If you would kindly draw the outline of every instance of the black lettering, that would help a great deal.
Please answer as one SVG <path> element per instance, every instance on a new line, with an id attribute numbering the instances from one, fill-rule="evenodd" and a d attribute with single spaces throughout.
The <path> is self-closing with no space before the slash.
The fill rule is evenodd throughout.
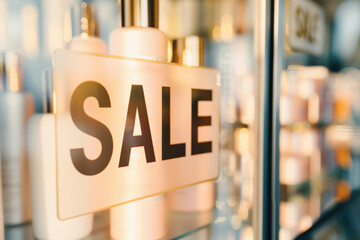
<path id="1" fill-rule="evenodd" d="M 303 10 L 303 9 L 299 7 L 296 9 L 296 13 L 297 31 L 296 33 L 299 38 L 302 38 L 307 39 L 308 31 L 309 14 L 308 12 Z"/>
<path id="2" fill-rule="evenodd" d="M 304 20 L 303 25 L 304 29 L 303 27 L 303 36 L 305 40 L 308 39 L 308 35 L 309 19 L 309 12 L 307 11 L 303 11 Z"/>
<path id="3" fill-rule="evenodd" d="M 317 28 L 319 16 L 320 15 L 316 14 L 313 17 L 311 22 L 310 23 L 309 32 L 309 36 L 308 38 L 310 43 L 312 43 L 316 41 L 315 35 L 316 37 Z"/>
<path id="4" fill-rule="evenodd" d="M 308 41 L 308 42 L 312 43 L 316 41 L 316 37 L 317 27 L 319 17 L 316 13 L 314 16 L 311 16 L 309 11 L 306 11 L 299 7 L 296 10 L 296 36 L 299 38 L 303 38 L 303 39 Z"/>
<path id="5" fill-rule="evenodd" d="M 186 153 L 185 152 L 185 143 L 173 144 L 173 146 L 170 142 L 170 91 L 170 87 L 162 87 L 162 160 L 166 160 L 175 158 L 184 157 Z"/>
<path id="6" fill-rule="evenodd" d="M 305 28 L 306 28 L 303 23 L 302 20 L 303 12 L 301 8 L 299 6 L 296 10 L 296 33 L 297 37 L 301 38 L 304 34 Z"/>
<path id="7" fill-rule="evenodd" d="M 95 175 L 103 171 L 107 166 L 111 159 L 113 148 L 113 141 L 111 133 L 107 127 L 100 122 L 87 115 L 84 110 L 84 101 L 89 97 L 93 97 L 97 99 L 100 108 L 111 108 L 111 102 L 108 93 L 102 85 L 93 81 L 88 81 L 79 85 L 75 90 L 71 98 L 70 105 L 70 114 L 75 125 L 83 132 L 98 139 L 101 142 L 102 148 L 101 152 L 98 158 L 94 160 L 90 160 L 84 155 L 84 148 L 70 149 L 71 159 L 76 169 L 81 173 L 85 175 Z"/>
<path id="8" fill-rule="evenodd" d="M 198 142 L 198 128 L 202 126 L 211 126 L 211 116 L 198 116 L 198 105 L 199 101 L 212 101 L 212 91 L 210 90 L 192 89 L 192 114 L 191 137 L 191 154 L 193 155 L 205 153 L 212 152 L 212 143 L 211 141 L 205 142 Z"/>
<path id="9" fill-rule="evenodd" d="M 120 158 L 119 167 L 124 167 L 129 165 L 130 156 L 131 148 L 136 147 L 144 146 L 146 158 L 147 163 L 151 162 L 155 162 L 155 157 L 151 134 L 150 129 L 147 111 L 143 88 L 141 85 L 132 85 L 131 90 L 128 109 L 125 127 L 122 148 Z M 136 111 L 137 109 L 138 111 L 141 130 L 142 135 L 136 136 L 133 135 L 135 123 Z"/>

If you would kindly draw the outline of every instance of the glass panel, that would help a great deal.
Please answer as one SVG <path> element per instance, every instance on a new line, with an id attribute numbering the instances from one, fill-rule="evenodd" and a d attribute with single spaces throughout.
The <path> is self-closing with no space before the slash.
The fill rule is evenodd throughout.
<path id="1" fill-rule="evenodd" d="M 358 172 L 360 171 L 358 151 L 356 146 L 358 141 L 359 91 L 359 61 L 356 54 L 359 48 L 359 36 L 352 31 L 349 22 L 356 21 L 359 15 L 358 1 L 307 1 L 287 0 L 280 3 L 276 9 L 276 23 L 278 28 L 277 55 L 275 66 L 275 88 L 278 92 L 274 99 L 278 104 L 279 115 L 275 118 L 279 125 L 274 130 L 275 136 L 278 135 L 278 141 L 274 150 L 280 154 L 275 160 L 279 165 L 280 198 L 279 209 L 279 240 L 292 239 L 312 226 L 325 212 L 341 202 L 347 201 L 351 197 L 351 192 L 359 188 Z M 344 13 L 344 8 L 350 11 Z M 346 38 L 344 31 L 348 34 Z"/>
<path id="2" fill-rule="evenodd" d="M 260 239 L 267 237 L 271 210 L 270 183 L 270 150 L 266 149 L 270 144 L 269 126 L 271 122 L 268 118 L 271 107 L 269 99 L 271 56 L 271 0 L 159 0 L 159 27 L 169 39 L 169 62 L 177 57 L 173 41 L 196 35 L 203 39 L 204 49 L 198 63 L 206 66 L 218 68 L 222 79 L 221 93 L 220 134 L 220 177 L 212 186 L 216 185 L 216 202 L 210 197 L 205 198 L 206 203 L 212 206 L 210 210 L 188 213 L 168 210 L 168 237 L 182 237 L 186 239 Z M 73 24 L 71 6 L 80 4 L 81 0 L 0 0 L 0 49 L 5 50 L 15 50 L 24 57 L 24 90 L 31 92 L 35 100 L 36 111 L 40 113 L 43 105 L 41 79 L 42 70 L 53 67 L 51 62 L 55 49 L 64 49 L 72 42 L 72 38 L 79 34 Z M 116 0 L 87 0 L 96 8 L 97 18 L 96 31 L 101 39 L 108 43 L 110 34 L 121 23 Z M 104 211 L 96 214 L 91 237 L 102 239 L 110 239 L 109 221 L 109 212 Z M 6 239 L 33 239 L 33 224 L 28 224 L 5 228 Z M 182 61 L 192 59 L 191 54 L 183 50 Z M 81 24 L 88 24 L 87 19 L 82 19 Z M 206 196 L 211 196 L 211 191 L 207 191 Z M 52 156 L 49 161 L 54 164 Z M 52 179 L 46 183 L 54 183 Z"/>
<path id="3" fill-rule="evenodd" d="M 107 55 L 99 55 L 68 51 L 57 51 L 54 55 L 54 92 L 56 96 L 55 112 L 56 134 L 58 215 L 62 220 L 112 207 L 119 204 L 124 203 L 217 178 L 219 173 L 219 133 L 220 81 L 219 74 L 215 69 L 195 67 L 187 67 L 179 65 L 129 59 Z M 171 112 L 168 121 L 169 140 L 172 144 L 182 142 L 184 149 L 180 154 L 165 154 L 166 148 L 170 148 L 166 142 L 166 116 L 163 111 Z M 165 92 L 168 92 L 168 101 L 164 100 Z"/>

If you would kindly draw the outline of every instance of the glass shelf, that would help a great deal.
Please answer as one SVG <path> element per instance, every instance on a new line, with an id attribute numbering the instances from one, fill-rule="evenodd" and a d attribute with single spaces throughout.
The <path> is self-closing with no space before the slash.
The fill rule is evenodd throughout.
<path id="1" fill-rule="evenodd" d="M 247 225 L 240 225 L 240 219 L 235 218 L 230 207 L 222 210 L 216 208 L 213 210 L 196 213 L 190 213 L 176 212 L 168 211 L 168 235 L 163 239 L 187 239 L 185 240 L 195 239 L 199 240 L 206 239 L 220 239 L 225 236 L 234 236 L 232 237 L 240 236 L 236 239 L 243 235 L 246 240 L 246 234 L 249 234 L 251 227 Z M 111 239 L 110 234 L 109 223 L 110 215 L 108 210 L 106 210 L 95 214 L 93 230 L 90 235 L 81 240 L 106 240 Z M 31 240 L 35 239 L 31 223 L 25 223 L 25 224 L 14 226 L 9 226 L 5 227 L 5 240 Z"/>
<path id="2" fill-rule="evenodd" d="M 217 239 L 244 239 L 249 240 L 253 239 L 253 229 L 250 224 L 252 212 L 249 209 L 244 215 L 244 209 L 240 208 L 241 203 L 233 199 L 232 191 L 229 188 L 229 181 L 232 179 L 224 173 L 217 182 L 217 198 L 214 209 L 208 211 L 196 212 L 182 212 L 168 211 L 168 234 L 164 239 L 200 240 Z M 106 240 L 111 239 L 110 234 L 110 214 L 109 209 L 101 212 L 95 213 L 92 234 L 80 240 Z M 31 240 L 35 239 L 31 222 L 20 225 L 5 227 L 5 240 Z M 238 212 L 242 209 L 241 213 Z"/>

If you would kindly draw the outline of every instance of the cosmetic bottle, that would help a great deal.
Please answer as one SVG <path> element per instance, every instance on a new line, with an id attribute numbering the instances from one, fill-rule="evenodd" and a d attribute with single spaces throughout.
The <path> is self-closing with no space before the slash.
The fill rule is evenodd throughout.
<path id="1" fill-rule="evenodd" d="M 166 195 L 167 204 L 170 209 L 176 211 L 190 212 L 203 211 L 209 210 L 213 208 L 215 203 L 215 183 L 212 181 L 198 184 L 171 192 Z M 185 38 L 173 41 L 172 44 L 173 47 L 172 62 L 176 62 L 184 65 L 195 66 L 201 66 L 203 61 L 203 42 L 201 38 L 197 36 L 190 36 Z"/>
<path id="2" fill-rule="evenodd" d="M 121 13 L 121 27 L 112 31 L 109 38 L 109 53 L 113 55 L 161 61 L 167 61 L 167 54 L 168 40 L 164 33 L 158 30 L 158 0 L 121 0 L 119 5 Z M 122 205 L 112 208 L 110 212 L 110 233 L 113 239 L 156 239 L 163 238 L 166 234 L 166 204 L 164 194 L 147 198 Z"/>
<path id="3" fill-rule="evenodd" d="M 28 140 L 30 163 L 30 178 L 32 194 L 32 202 L 34 235 L 40 239 L 77 239 L 85 237 L 91 233 L 93 224 L 93 214 L 90 214 L 66 220 L 60 220 L 57 215 L 56 170 L 55 120 L 55 116 L 52 112 L 53 108 L 52 99 L 52 76 L 51 71 L 46 71 L 43 76 L 44 110 L 44 114 L 35 114 L 30 120 L 28 128 Z M 98 34 L 95 13 L 95 9 L 89 4 L 82 2 L 79 7 L 73 7 L 71 18 L 73 33 L 74 37 L 67 46 L 68 50 L 98 53 L 106 53 L 106 45 L 104 41 L 97 37 Z"/>
<path id="4" fill-rule="evenodd" d="M 83 2 L 78 6 L 71 8 L 71 15 L 72 33 L 73 37 L 71 41 L 67 45 L 67 49 L 77 51 L 81 51 L 97 53 L 106 53 L 107 51 L 106 43 L 98 37 L 99 33 L 95 11 L 95 8 L 90 4 Z"/>
<path id="5" fill-rule="evenodd" d="M 4 217 L 4 225 L 17 225 L 31 220 L 30 197 L 29 186 L 28 165 L 26 141 L 26 128 L 29 117 L 34 113 L 34 100 L 32 94 L 23 92 L 22 63 L 21 57 L 17 54 L 13 52 L 6 52 L 1 55 L 0 61 L 2 86 L 0 94 L 0 132 L 2 175 L 3 205 Z"/>
<path id="6" fill-rule="evenodd" d="M 56 158 L 55 127 L 55 116 L 53 113 L 52 92 L 52 78 L 51 71 L 43 71 L 43 105 L 44 113 L 40 114 L 35 114 L 30 118 L 28 126 L 28 138 L 27 138 L 29 153 L 29 161 L 31 196 L 31 201 L 33 217 L 33 224 L 34 234 L 37 239 L 79 239 L 89 235 L 92 229 L 93 221 L 93 214 L 91 214 L 67 220 L 59 220 L 57 214 Z"/>

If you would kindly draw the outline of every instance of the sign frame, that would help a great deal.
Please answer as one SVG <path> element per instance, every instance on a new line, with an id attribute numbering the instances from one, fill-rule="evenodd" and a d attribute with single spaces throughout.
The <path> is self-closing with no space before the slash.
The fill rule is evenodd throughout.
<path id="1" fill-rule="evenodd" d="M 218 178 L 220 169 L 219 163 L 220 137 L 220 76 L 218 71 L 212 68 L 202 67 L 184 66 L 177 64 L 147 60 L 134 59 L 102 54 L 96 54 L 63 50 L 57 50 L 54 56 L 54 74 L 55 108 L 56 148 L 57 174 L 57 198 L 58 218 L 64 220 L 84 215 L 145 198 L 208 181 L 212 181 Z M 79 87 L 79 82 L 87 82 L 82 79 L 88 78 L 92 80 L 92 71 L 94 76 L 100 76 L 103 78 L 100 83 L 104 83 L 104 88 L 108 91 L 111 101 L 112 106 L 108 110 L 112 108 L 118 110 L 127 108 L 129 113 L 131 99 L 131 95 L 136 86 L 142 86 L 143 96 L 145 100 L 147 109 L 149 126 L 151 130 L 156 158 L 156 164 L 169 165 L 166 167 L 162 165 L 161 169 L 170 169 L 171 164 L 172 173 L 187 172 L 178 168 L 184 163 L 171 163 L 179 160 L 190 162 L 189 158 L 193 158 L 199 162 L 194 162 L 195 167 L 204 166 L 209 173 L 200 172 L 199 176 L 195 176 L 187 166 L 187 171 L 190 172 L 190 177 L 186 177 L 184 184 L 179 184 L 180 178 L 176 180 L 173 176 L 162 177 L 168 182 L 177 182 L 172 187 L 163 185 L 169 183 L 160 183 L 161 187 L 155 187 L 159 190 L 144 194 L 132 193 L 131 197 L 126 201 L 114 201 L 115 198 L 121 198 L 118 192 L 113 194 L 114 187 L 110 187 L 110 190 L 101 190 L 99 181 L 105 185 L 112 181 L 122 187 L 118 177 L 116 180 L 108 171 L 106 176 L 97 181 L 91 180 L 95 185 L 94 190 L 89 188 L 84 182 L 81 177 L 75 178 L 74 167 L 75 165 L 73 160 L 72 164 L 74 169 L 71 170 L 69 160 L 73 159 L 69 152 L 64 153 L 63 148 L 71 151 L 81 149 L 79 143 L 84 145 L 83 150 L 86 156 L 86 146 L 95 146 L 96 143 L 84 143 L 86 134 L 78 132 L 74 123 L 75 115 L 82 111 L 78 107 L 75 111 L 71 111 L 67 108 L 74 97 L 75 90 Z M 195 153 L 195 158 L 190 152 L 192 141 L 188 141 L 190 136 L 186 135 L 186 152 L 185 157 L 178 157 L 168 160 L 163 157 L 159 157 L 159 146 L 154 146 L 160 144 L 158 140 L 160 135 L 159 131 L 158 124 L 154 124 L 154 117 L 158 120 L 161 118 L 155 116 L 153 112 L 160 113 L 161 111 L 152 106 L 154 99 L 160 100 L 158 94 L 149 98 L 150 88 L 155 84 L 149 85 L 154 76 L 158 77 L 161 84 L 157 85 L 164 93 L 164 88 L 168 87 L 171 94 L 170 100 L 171 104 L 170 109 L 175 105 L 174 110 L 185 102 L 190 103 L 191 109 L 193 108 L 193 104 L 188 99 L 183 101 L 182 97 L 189 96 L 189 93 L 183 95 L 179 89 L 186 89 L 190 90 L 189 85 L 193 84 L 195 89 L 204 90 L 211 89 L 212 97 L 210 101 L 200 99 L 197 103 L 198 118 L 211 116 L 210 125 L 199 125 L 197 129 L 198 135 L 197 137 L 198 143 L 203 143 L 205 139 L 211 140 L 212 152 Z M 82 104 L 84 112 L 108 126 L 111 133 L 115 128 L 114 120 L 110 120 L 106 123 L 105 118 L 99 120 L 102 116 L 95 108 L 96 102 L 94 96 L 90 96 L 92 100 L 87 97 Z M 119 158 L 119 144 L 116 142 L 120 135 L 116 133 L 113 137 L 114 145 L 113 152 L 107 166 L 100 172 L 86 176 L 88 179 L 95 178 L 103 173 L 109 168 L 113 169 L 116 160 L 120 167 Z M 115 80 L 122 76 L 132 77 L 126 83 L 132 88 L 127 88 L 128 93 L 121 97 L 115 96 L 115 89 L 124 89 L 116 87 L 122 86 L 126 81 L 111 82 L 117 85 L 109 87 L 109 82 L 105 83 L 109 78 L 114 75 Z M 137 105 L 136 111 L 137 113 L 133 120 L 133 127 L 132 132 L 134 137 L 138 135 L 143 137 L 143 130 L 140 118 L 140 105 Z M 137 163 L 131 166 L 131 161 L 135 161 L 130 159 L 130 164 L 124 167 L 133 167 L 133 169 L 143 169 L 147 168 L 149 172 L 161 172 L 160 168 L 155 171 L 146 166 Z M 91 196 L 101 195 L 105 200 L 112 198 L 105 203 L 99 204 L 99 199 L 94 200 L 83 196 L 87 194 Z M 119 105 L 114 104 L 119 103 L 121 99 L 126 99 L 130 103 L 124 108 L 125 104 Z M 99 153 L 105 145 L 100 146 L 97 142 L 98 147 L 93 151 Z M 179 80 L 180 75 L 186 76 L 193 79 Z M 175 131 L 174 135 L 180 135 L 179 130 L 175 130 L 171 127 L 171 132 Z M 67 147 L 77 141 L 77 147 L 71 148 Z M 204 79 L 200 79 L 202 75 L 209 78 L 209 84 Z M 93 160 L 95 155 L 91 150 L 89 159 Z M 209 166 L 205 165 L 200 165 L 200 161 L 204 163 L 209 159 Z M 145 147 L 136 147 L 136 149 L 142 149 L 148 157 Z M 143 186 L 145 180 L 139 180 L 139 186 Z M 122 129 L 120 128 L 115 131 L 123 133 L 126 127 Z M 129 117 L 118 125 L 125 125 Z M 130 148 L 130 158 L 135 149 Z M 180 99 L 179 95 L 182 101 L 177 102 L 171 98 Z M 172 126 L 174 117 L 171 115 L 170 121 Z M 118 68 L 122 70 L 115 73 L 113 70 Z M 149 76 L 150 80 L 144 80 L 144 76 Z M 123 111 L 116 111 L 121 113 L 122 115 L 127 116 Z M 98 100 L 98 109 L 102 108 L 100 103 Z M 187 122 L 188 126 L 187 132 L 192 131 Z M 179 142 L 183 143 L 183 141 L 176 140 L 173 145 Z M 104 115 L 109 116 L 105 111 L 101 110 Z M 141 156 L 138 150 L 135 156 Z M 141 157 L 134 157 L 138 162 Z M 183 115 L 188 115 L 188 113 L 183 111 Z M 99 191 L 95 193 L 89 194 L 92 191 Z M 194 80 L 199 77 L 198 83 Z M 74 197 L 76 194 L 81 200 Z M 174 125 L 180 124 L 178 120 Z M 134 176 L 134 174 L 128 174 L 127 176 Z M 215 139 L 209 139 L 211 135 Z M 174 170 L 176 164 L 178 169 Z M 174 142 L 173 137 L 170 142 Z M 154 164 L 153 162 L 144 164 Z M 210 167 L 210 162 L 214 165 Z M 89 66 L 95 66 L 90 69 Z M 209 132 L 205 129 L 211 129 Z M 126 173 L 123 170 L 121 174 Z M 149 188 L 155 188 L 149 185 Z M 74 181 L 70 182 L 73 177 Z M 203 87 L 199 87 L 202 83 Z M 171 79 L 164 79 L 167 77 Z M 176 83 L 177 88 L 174 87 Z M 134 123 L 138 121 L 139 124 Z"/>

